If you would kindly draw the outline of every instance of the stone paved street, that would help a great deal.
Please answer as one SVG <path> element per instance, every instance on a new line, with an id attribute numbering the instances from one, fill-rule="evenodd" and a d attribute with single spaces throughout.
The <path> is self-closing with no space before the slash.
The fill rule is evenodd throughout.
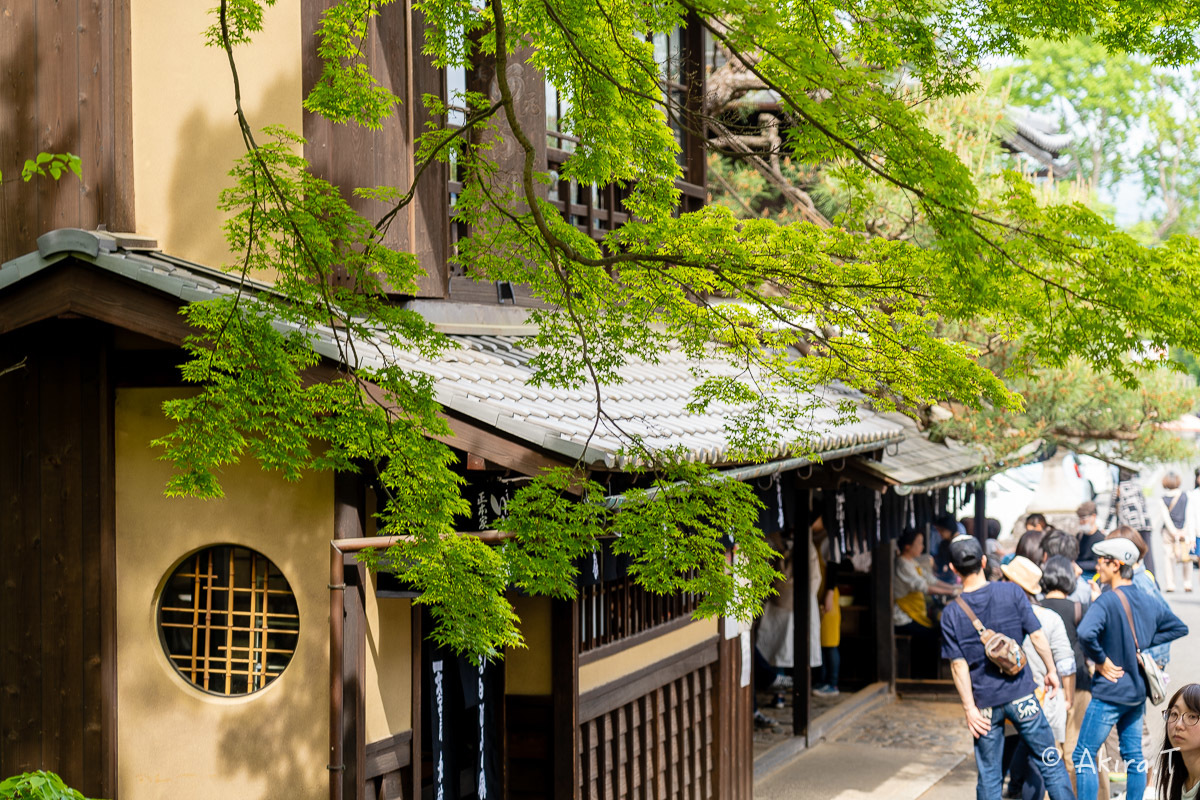
<path id="1" fill-rule="evenodd" d="M 778 744 L 792 737 L 793 727 L 793 710 L 790 694 L 786 695 L 787 701 L 783 708 L 775 708 L 769 704 L 774 696 L 768 693 L 760 693 L 758 697 L 759 707 L 764 714 L 779 723 L 773 728 L 756 728 L 754 732 L 754 751 L 756 757 Z M 814 719 L 849 699 L 853 693 L 847 692 L 833 698 L 817 696 L 812 697 L 812 715 Z"/>
<path id="2" fill-rule="evenodd" d="M 935 700 L 918 697 L 906 697 L 868 715 L 856 724 L 849 726 L 833 738 L 835 742 L 877 747 L 916 749 L 945 753 L 964 753 L 971 747 L 971 738 L 963 722 L 961 707 L 957 702 L 944 699 Z"/>
<path id="3" fill-rule="evenodd" d="M 959 705 L 954 700 L 916 698 L 903 698 L 867 714 L 756 784 L 756 800 L 855 800 L 868 797 L 915 798 L 933 786 L 963 761 L 970 748 L 970 738 L 963 724 Z"/>

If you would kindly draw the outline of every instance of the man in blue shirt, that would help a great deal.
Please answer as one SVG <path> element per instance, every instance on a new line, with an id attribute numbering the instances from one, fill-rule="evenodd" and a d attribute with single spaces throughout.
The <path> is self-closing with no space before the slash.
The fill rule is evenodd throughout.
<path id="1" fill-rule="evenodd" d="M 1098 579 L 1109 587 L 1091 606 L 1078 627 L 1078 639 L 1085 653 L 1097 666 L 1092 685 L 1092 699 L 1082 720 L 1078 743 L 1073 755 L 1080 800 L 1095 800 L 1098 792 L 1099 771 L 1109 765 L 1097 763 L 1097 752 L 1115 723 L 1117 727 L 1121 757 L 1127 762 L 1126 800 L 1141 800 L 1145 789 L 1147 764 L 1142 755 L 1142 720 L 1147 693 L 1144 678 L 1138 666 L 1137 648 L 1121 598 L 1128 602 L 1136 631 L 1136 642 L 1144 649 L 1187 635 L 1188 628 L 1164 603 L 1160 603 L 1133 585 L 1133 569 L 1139 558 L 1138 548 L 1129 539 L 1113 538 L 1094 545 Z"/>
<path id="2" fill-rule="evenodd" d="M 1046 789 L 1052 800 L 1075 800 L 1066 770 L 1057 754 L 1054 737 L 1035 693 L 1035 686 L 1028 667 L 1010 677 L 985 655 L 984 645 L 969 616 L 954 602 L 942 614 L 943 657 L 950 660 L 953 678 L 965 711 L 967 726 L 975 738 L 974 749 L 978 772 L 976 800 L 993 800 L 1000 797 L 1003 779 L 1002 760 L 1005 718 L 1012 722 L 1031 752 L 1040 756 L 1039 764 Z M 1013 583 L 988 583 L 982 572 L 987 560 L 977 539 L 961 535 L 949 543 L 952 569 L 964 580 L 961 597 L 986 629 L 1008 636 L 1019 644 L 1027 635 L 1046 667 L 1045 688 L 1047 698 L 1059 690 L 1060 684 L 1047 638 L 1022 589 Z"/>

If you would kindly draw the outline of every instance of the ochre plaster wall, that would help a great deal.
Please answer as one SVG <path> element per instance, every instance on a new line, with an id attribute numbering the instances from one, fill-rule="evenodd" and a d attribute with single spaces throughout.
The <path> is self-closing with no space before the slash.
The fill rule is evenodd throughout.
<path id="1" fill-rule="evenodd" d="M 524 695 L 550 695 L 552 691 L 551 655 L 552 651 L 551 628 L 551 600 L 547 597 L 532 597 L 510 594 L 508 598 L 520 620 L 519 628 L 527 647 L 507 649 L 505 656 L 505 694 Z"/>
<path id="2" fill-rule="evenodd" d="M 581 694 L 601 686 L 618 680 L 640 669 L 716 636 L 718 632 L 718 619 L 696 621 L 656 638 L 580 667 L 579 672 L 579 690 Z"/>
<path id="3" fill-rule="evenodd" d="M 370 588 L 366 594 L 367 642 L 365 693 L 365 734 L 367 743 L 375 742 L 412 728 L 411 600 L 395 598 L 376 598 L 375 593 L 376 576 L 372 572 L 368 579 Z"/>
<path id="4" fill-rule="evenodd" d="M 236 119 L 232 77 L 224 51 L 204 45 L 203 32 L 216 19 L 207 12 L 217 4 L 211 0 L 131 0 L 134 181 L 137 231 L 155 236 L 164 252 L 216 267 L 230 260 L 221 227 L 224 218 L 217 208 L 220 190 L 232 184 L 227 174 L 244 149 Z M 235 48 L 244 110 L 259 142 L 266 140 L 262 127 L 281 123 L 299 134 L 302 130 L 301 26 L 300 2 L 290 0 L 265 8 L 264 27 L 251 44 Z"/>
<path id="5" fill-rule="evenodd" d="M 159 407 L 171 393 L 156 389 L 119 389 L 116 401 L 116 499 L 118 726 L 118 793 L 122 800 L 237 798 L 241 800 L 319 798 L 327 796 L 328 690 L 328 556 L 333 527 L 333 488 L 330 474 L 309 474 L 296 484 L 262 471 L 252 460 L 224 469 L 221 478 L 227 497 L 217 500 L 166 499 L 162 493 L 170 468 L 147 443 L 169 429 Z M 301 632 L 293 660 L 280 677 L 262 691 L 243 698 L 220 698 L 197 690 L 169 665 L 158 638 L 156 616 L 157 595 L 167 575 L 183 557 L 201 547 L 229 542 L 258 550 L 279 566 L 298 599 Z"/>

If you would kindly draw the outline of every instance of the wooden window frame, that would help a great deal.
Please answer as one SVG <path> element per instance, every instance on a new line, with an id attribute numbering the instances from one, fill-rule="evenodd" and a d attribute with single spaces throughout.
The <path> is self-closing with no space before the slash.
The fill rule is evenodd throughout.
<path id="1" fill-rule="evenodd" d="M 244 545 L 218 544 L 200 548 L 179 561 L 172 569 L 157 599 L 156 626 L 164 654 L 174 670 L 191 686 L 207 694 L 228 697 L 250 697 L 273 684 L 289 666 L 299 644 L 300 616 L 294 591 L 278 566 L 263 554 Z M 191 631 L 190 653 L 169 644 L 168 629 Z M 192 586 L 190 601 L 169 596 L 172 584 L 179 578 L 190 579 Z M 271 598 L 283 596 L 293 599 L 287 611 L 271 610 Z M 249 584 L 240 585 L 248 576 L 238 573 L 238 566 L 249 560 Z M 272 668 L 267 659 L 284 657 L 282 665 Z M 292 647 L 281 646 L 280 637 L 293 641 Z M 224 564 L 214 559 L 227 559 Z"/>

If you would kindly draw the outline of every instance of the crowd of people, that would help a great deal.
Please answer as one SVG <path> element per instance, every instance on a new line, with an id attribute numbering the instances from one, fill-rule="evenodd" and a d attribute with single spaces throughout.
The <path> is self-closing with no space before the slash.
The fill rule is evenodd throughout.
<path id="1" fill-rule="evenodd" d="M 1108 777 L 1124 761 L 1126 800 L 1142 800 L 1152 773 L 1161 798 L 1196 800 L 1200 787 L 1200 684 L 1186 684 L 1169 697 L 1163 692 L 1171 642 L 1187 634 L 1188 628 L 1173 612 L 1163 592 L 1177 591 L 1176 577 L 1182 577 L 1183 591 L 1192 591 L 1192 564 L 1200 550 L 1200 492 L 1181 492 L 1178 474 L 1166 476 L 1158 531 L 1116 525 L 1107 533 L 1099 524 L 1095 502 L 1079 506 L 1075 533 L 1055 528 L 1040 514 L 1030 514 L 1012 552 L 999 541 L 1000 525 L 991 520 L 985 537 L 976 538 L 950 515 L 934 521 L 930 536 L 933 552 L 926 554 L 924 534 L 910 528 L 898 541 L 893 586 L 893 624 L 898 636 L 910 637 L 912 676 L 932 678 L 948 667 L 974 739 L 978 798 L 1108 798 Z M 1163 743 L 1143 742 L 1147 701 L 1167 722 Z M 1156 579 L 1149 540 L 1160 535 L 1166 561 Z"/>
<path id="2" fill-rule="evenodd" d="M 1196 471 L 1196 491 L 1182 492 L 1180 476 L 1170 472 L 1163 481 L 1159 522 L 1152 525 L 1142 496 L 1123 482 L 1106 525 L 1101 525 L 1094 501 L 1079 505 L 1073 532 L 1054 527 L 1039 513 L 1028 514 L 1016 543 L 1002 542 L 999 522 L 990 519 L 983 537 L 974 537 L 970 518 L 961 523 L 948 514 L 933 521 L 928 535 L 910 527 L 898 538 L 893 581 L 893 627 L 907 641 L 902 655 L 914 678 L 950 677 L 961 699 L 978 769 L 977 798 L 1108 800 L 1110 774 L 1124 775 L 1125 800 L 1143 800 L 1152 784 L 1154 796 L 1168 800 L 1200 800 L 1200 683 L 1185 683 L 1172 693 L 1163 691 L 1173 642 L 1189 631 L 1170 607 L 1166 594 L 1193 591 L 1192 571 L 1200 549 L 1200 468 Z M 839 693 L 841 611 L 838 563 L 831 561 L 823 524 L 812 525 L 808 574 L 810 653 L 814 694 L 831 696 Z M 784 582 L 758 625 L 754 658 L 754 685 L 778 709 L 792 690 L 793 619 L 790 552 L 781 547 Z M 1166 722 L 1163 741 L 1147 740 L 1147 708 Z M 755 707 L 756 727 L 777 724 Z M 1160 545 L 1160 571 L 1154 570 L 1153 545 Z"/>

